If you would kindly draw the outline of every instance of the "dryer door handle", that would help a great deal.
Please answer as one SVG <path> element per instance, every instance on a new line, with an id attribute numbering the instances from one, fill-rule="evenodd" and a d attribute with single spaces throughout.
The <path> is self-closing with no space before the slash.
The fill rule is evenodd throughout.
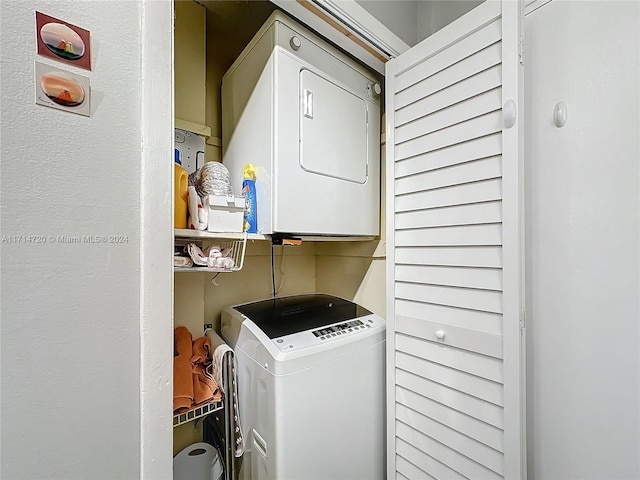
<path id="1" fill-rule="evenodd" d="M 307 89 L 303 89 L 303 116 L 307 118 L 313 119 L 313 93 Z"/>

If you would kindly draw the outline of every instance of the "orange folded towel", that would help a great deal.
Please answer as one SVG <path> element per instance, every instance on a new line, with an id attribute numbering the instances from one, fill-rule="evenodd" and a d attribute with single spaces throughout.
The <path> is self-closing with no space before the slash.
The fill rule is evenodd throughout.
<path id="1" fill-rule="evenodd" d="M 174 370 L 173 374 L 174 390 L 174 399 L 173 403 L 174 413 L 179 413 L 189 409 L 192 405 L 194 401 L 194 389 L 191 359 L 193 355 L 192 335 L 186 327 L 177 327 L 174 331 Z"/>
<path id="2" fill-rule="evenodd" d="M 211 366 L 212 360 L 210 339 L 205 336 L 192 341 L 192 336 L 187 327 L 175 327 L 174 337 L 174 414 L 182 413 L 202 403 L 213 401 L 220 401 L 222 397 L 222 392 L 211 374 Z"/>
<path id="3" fill-rule="evenodd" d="M 194 396 L 194 400 L 196 404 L 213 401 L 221 401 L 222 393 L 214 381 L 205 374 L 205 365 L 199 365 L 194 367 L 193 378 Z"/>
<path id="4" fill-rule="evenodd" d="M 210 340 L 207 336 L 203 336 L 193 341 L 193 353 L 191 359 L 191 364 L 195 366 L 195 365 L 200 364 L 207 363 L 211 361 L 211 345 Z"/>
<path id="5" fill-rule="evenodd" d="M 193 377 L 194 400 L 195 404 L 199 404 L 210 401 L 219 401 L 221 398 L 221 392 L 211 375 L 206 372 L 210 370 L 211 362 L 211 343 L 208 337 L 204 336 L 197 339 L 193 342 L 193 354 L 191 358 Z"/>

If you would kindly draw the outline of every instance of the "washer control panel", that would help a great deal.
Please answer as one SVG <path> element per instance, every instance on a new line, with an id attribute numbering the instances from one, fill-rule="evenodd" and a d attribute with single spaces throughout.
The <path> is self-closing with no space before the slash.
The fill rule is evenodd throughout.
<path id="1" fill-rule="evenodd" d="M 316 330 L 312 332 L 315 336 L 320 338 L 330 336 L 334 336 L 342 334 L 344 332 L 351 332 L 355 330 L 359 330 L 361 328 L 366 328 L 366 324 L 365 324 L 360 320 L 355 320 L 353 321 L 347 322 L 331 326 Z"/>
<path id="2" fill-rule="evenodd" d="M 384 324 L 384 319 L 374 314 L 372 314 L 349 321 L 325 326 L 318 329 L 300 332 L 273 339 L 271 340 L 277 348 L 283 352 L 290 352 L 299 350 L 308 347 L 342 339 L 350 336 L 357 335 L 373 328 Z"/>

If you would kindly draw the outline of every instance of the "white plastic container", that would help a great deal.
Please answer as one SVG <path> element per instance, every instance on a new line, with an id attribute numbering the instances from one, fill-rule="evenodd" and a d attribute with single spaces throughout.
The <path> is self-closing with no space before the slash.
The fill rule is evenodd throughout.
<path id="1" fill-rule="evenodd" d="M 223 468 L 217 450 L 212 446 L 203 442 L 199 442 L 188 446 L 174 457 L 173 468 L 173 480 L 221 480 L 223 475 Z"/>
<path id="2" fill-rule="evenodd" d="M 209 195 L 209 210 L 207 230 L 211 232 L 225 233 L 226 232 L 243 232 L 243 220 L 245 204 L 245 198 L 242 196 L 229 196 Z"/>
<path id="3" fill-rule="evenodd" d="M 309 31 L 277 10 L 267 21 L 224 76 L 222 81 L 223 163 L 230 171 L 232 187 L 236 192 L 242 187 L 243 166 L 249 162 L 255 165 L 258 233 L 269 234 L 277 232 L 314 235 L 351 236 L 373 236 L 379 233 L 380 165 L 380 79 Z"/>

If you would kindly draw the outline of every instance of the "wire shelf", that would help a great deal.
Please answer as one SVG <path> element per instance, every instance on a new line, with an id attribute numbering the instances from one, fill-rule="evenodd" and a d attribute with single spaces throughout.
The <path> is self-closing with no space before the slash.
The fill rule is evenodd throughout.
<path id="1" fill-rule="evenodd" d="M 202 266 L 182 267 L 178 266 L 174 266 L 174 271 L 179 272 L 195 272 L 202 271 L 214 273 L 223 272 L 235 272 L 241 270 L 243 267 L 246 249 L 247 233 L 242 233 L 240 238 L 229 238 L 224 234 L 218 234 L 218 236 L 214 236 L 209 233 L 207 236 L 199 236 L 187 237 L 185 233 L 181 237 L 176 237 L 175 245 L 184 245 L 194 240 L 198 243 L 206 242 L 206 243 L 219 246 L 221 250 L 226 249 L 230 250 L 228 256 L 233 259 L 234 266 L 230 268 L 222 268 Z M 234 233 L 229 236 L 235 237 Z"/>
<path id="2" fill-rule="evenodd" d="M 178 426 L 195 420 L 203 417 L 209 414 L 222 409 L 224 404 L 220 401 L 221 402 L 211 402 L 197 407 L 188 411 L 174 415 L 173 420 L 173 428 Z"/>

